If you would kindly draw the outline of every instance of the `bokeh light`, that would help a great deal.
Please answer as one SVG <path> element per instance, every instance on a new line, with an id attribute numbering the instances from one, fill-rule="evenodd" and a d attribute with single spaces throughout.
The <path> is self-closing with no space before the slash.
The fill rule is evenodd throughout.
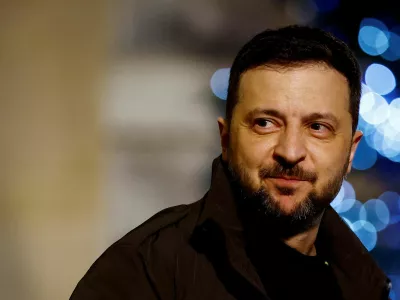
<path id="1" fill-rule="evenodd" d="M 336 210 L 336 212 L 339 208 L 341 204 L 344 199 L 345 193 L 345 189 L 343 183 L 338 193 L 334 199 L 331 203 L 332 208 Z"/>
<path id="2" fill-rule="evenodd" d="M 400 35 L 394 32 L 391 32 L 390 35 L 389 42 L 389 46 L 388 48 L 381 56 L 385 59 L 389 61 L 395 61 L 399 59 L 400 59 Z"/>
<path id="3" fill-rule="evenodd" d="M 357 125 L 357 130 L 359 130 L 363 132 L 363 138 L 365 138 L 370 135 L 374 133 L 376 130 L 375 126 L 365 121 L 361 115 L 359 117 L 358 127 Z"/>
<path id="4" fill-rule="evenodd" d="M 400 98 L 395 98 L 397 99 L 393 99 L 389 105 L 389 118 L 388 120 L 391 126 L 400 132 Z"/>
<path id="5" fill-rule="evenodd" d="M 367 92 L 361 97 L 360 104 L 360 114 L 363 119 L 370 124 L 375 125 L 381 124 L 388 119 L 389 115 L 389 105 L 385 99 L 380 95 L 376 93 L 372 92 Z"/>
<path id="6" fill-rule="evenodd" d="M 391 158 L 397 156 L 400 152 L 400 133 L 397 129 L 390 125 L 391 124 L 387 121 L 377 126 L 376 130 L 372 136 L 368 137 L 373 146 L 373 148 L 377 150 L 381 155 L 387 158 Z"/>
<path id="7" fill-rule="evenodd" d="M 338 213 L 340 214 L 345 212 L 351 209 L 355 202 L 356 201 L 355 196 L 355 192 L 353 186 L 348 181 L 344 180 L 340 189 L 337 195 L 331 203 L 332 208 Z"/>
<path id="8" fill-rule="evenodd" d="M 388 208 L 384 201 L 377 199 L 371 199 L 364 203 L 360 210 L 360 220 L 367 221 L 373 225 L 378 232 L 384 229 L 388 226 L 390 219 L 390 213 Z"/>
<path id="9" fill-rule="evenodd" d="M 381 95 L 385 95 L 391 92 L 396 86 L 396 79 L 392 71 L 387 67 L 381 64 L 374 63 L 367 67 L 365 74 L 365 81 L 368 86 L 375 92 Z"/>
<path id="10" fill-rule="evenodd" d="M 372 56 L 382 55 L 389 47 L 390 34 L 385 24 L 377 19 L 369 18 L 364 18 L 361 23 L 358 37 L 358 41 L 361 49 L 366 53 Z"/>
<path id="11" fill-rule="evenodd" d="M 388 276 L 392 284 L 392 288 L 389 295 L 390 300 L 396 300 L 397 295 L 400 295 L 400 274 L 396 273 L 392 274 L 388 274 Z"/>
<path id="12" fill-rule="evenodd" d="M 377 241 L 377 232 L 375 228 L 371 223 L 367 221 L 360 220 L 355 222 L 352 225 L 352 229 L 353 231 L 367 249 L 369 251 L 373 250 L 375 248 Z"/>
<path id="13" fill-rule="evenodd" d="M 334 209 L 335 209 L 337 213 L 341 214 L 346 212 L 350 210 L 353 206 L 356 200 L 357 199 L 351 198 L 344 198 L 344 199 L 335 205 Z M 352 219 L 353 221 L 355 220 L 353 219 Z"/>
<path id="14" fill-rule="evenodd" d="M 382 31 L 374 27 L 369 26 L 365 26 L 360 29 L 359 34 L 359 44 L 362 50 L 366 53 L 372 56 L 376 56 L 384 53 L 389 47 L 389 39 L 386 34 Z"/>
<path id="15" fill-rule="evenodd" d="M 389 220 L 382 206 L 386 207 L 382 200 L 375 199 L 379 204 L 372 202 L 366 206 L 356 199 L 345 198 L 345 192 L 346 188 L 342 185 L 342 190 L 331 204 L 343 220 L 357 236 L 366 248 L 370 251 L 376 246 L 377 240 L 377 230 L 373 223 L 378 225 L 381 230 L 389 224 Z M 341 199 L 343 195 L 344 199 Z"/>
<path id="16" fill-rule="evenodd" d="M 367 93 L 372 92 L 374 91 L 369 87 L 369 86 L 364 83 L 362 83 L 361 86 L 361 94 L 362 96 Z"/>
<path id="17" fill-rule="evenodd" d="M 354 188 L 350 182 L 346 180 L 344 180 L 342 184 L 342 185 L 344 189 L 344 198 L 347 199 L 356 199 L 356 194 Z"/>
<path id="18" fill-rule="evenodd" d="M 396 295 L 394 290 L 391 290 L 389 294 L 389 296 L 390 300 L 396 300 L 396 298 L 397 300 Z"/>
<path id="19" fill-rule="evenodd" d="M 400 220 L 400 196 L 397 192 L 391 191 L 386 191 L 379 196 L 379 199 L 385 203 L 388 208 L 390 212 L 390 220 L 389 224 L 394 224 L 399 222 Z"/>
<path id="20" fill-rule="evenodd" d="M 389 296 L 390 300 L 396 300 L 396 298 L 397 300 L 396 295 L 394 290 L 391 290 L 389 294 Z"/>
<path id="21" fill-rule="evenodd" d="M 216 71 L 212 76 L 210 82 L 211 90 L 213 91 L 214 95 L 223 100 L 226 100 L 227 98 L 228 89 L 230 72 L 230 68 L 221 68 Z"/>
<path id="22" fill-rule="evenodd" d="M 362 205 L 363 204 L 359 201 L 355 199 L 349 199 L 351 198 L 347 199 L 344 199 L 340 207 L 337 211 L 340 215 L 340 216 L 345 218 L 351 222 L 352 223 L 354 223 L 360 220 L 359 216 Z"/>
<path id="23" fill-rule="evenodd" d="M 375 149 L 373 149 L 369 146 L 364 138 L 363 137 L 359 143 L 359 144 L 354 157 L 353 162 L 353 168 L 359 170 L 365 170 L 370 168 L 376 163 L 378 155 Z"/>

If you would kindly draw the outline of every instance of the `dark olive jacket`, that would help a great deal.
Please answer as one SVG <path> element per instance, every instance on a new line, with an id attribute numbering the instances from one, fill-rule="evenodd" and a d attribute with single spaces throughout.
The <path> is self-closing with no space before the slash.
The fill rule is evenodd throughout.
<path id="1" fill-rule="evenodd" d="M 101 300 L 105 299 L 122 300 L 197 300 L 270 299 L 255 269 L 246 253 L 242 224 L 238 217 L 232 190 L 220 158 L 214 159 L 211 186 L 204 198 L 190 205 L 181 205 L 163 210 L 113 244 L 97 260 L 79 282 L 70 299 L 75 300 Z M 379 268 L 363 245 L 335 211 L 330 208 L 324 214 L 319 231 L 318 238 L 323 245 L 345 299 L 350 300 L 377 300 L 388 299 L 391 283 Z"/>

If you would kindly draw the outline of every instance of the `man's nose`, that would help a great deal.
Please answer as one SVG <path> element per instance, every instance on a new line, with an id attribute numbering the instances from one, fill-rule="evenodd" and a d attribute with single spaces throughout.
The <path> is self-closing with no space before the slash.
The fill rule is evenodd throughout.
<path id="1" fill-rule="evenodd" d="M 304 137 L 301 131 L 295 128 L 286 128 L 279 137 L 278 142 L 274 150 L 274 159 L 284 166 L 290 167 L 295 165 L 304 160 L 306 156 L 306 149 L 304 143 Z"/>

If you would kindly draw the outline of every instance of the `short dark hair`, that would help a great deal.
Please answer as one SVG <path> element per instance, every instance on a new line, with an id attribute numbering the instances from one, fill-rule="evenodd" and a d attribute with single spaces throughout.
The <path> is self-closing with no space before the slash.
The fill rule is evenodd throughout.
<path id="1" fill-rule="evenodd" d="M 295 67 L 315 63 L 323 63 L 330 67 L 335 69 L 347 78 L 350 94 L 349 112 L 352 114 L 352 127 L 353 135 L 357 127 L 361 92 L 361 73 L 359 64 L 354 54 L 348 46 L 342 41 L 322 29 L 296 25 L 289 26 L 276 29 L 268 29 L 258 34 L 242 47 L 236 57 L 231 68 L 230 73 L 229 83 L 226 107 L 226 119 L 230 124 L 234 108 L 238 101 L 238 92 L 241 75 L 248 70 L 261 66 L 268 66 Z"/>

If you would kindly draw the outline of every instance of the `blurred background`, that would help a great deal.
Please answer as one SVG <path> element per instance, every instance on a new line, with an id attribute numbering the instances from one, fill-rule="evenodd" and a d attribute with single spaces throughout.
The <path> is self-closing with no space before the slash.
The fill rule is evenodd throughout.
<path id="1" fill-rule="evenodd" d="M 366 134 L 355 157 L 353 171 L 332 204 L 358 236 L 393 282 L 392 299 L 400 298 L 400 89 L 396 79 L 400 77 L 400 13 L 395 7 L 395 1 L 384 0 L 359 2 L 334 0 L 253 0 L 249 1 L 195 0 L 40 1 L 2 1 L 0 13 L 0 91 L 1 95 L 0 202 L 0 299 L 68 299 L 76 284 L 96 258 L 112 243 L 158 211 L 169 206 L 197 201 L 209 186 L 211 161 L 220 153 L 216 118 L 224 113 L 229 68 L 239 48 L 261 30 L 292 24 L 307 24 L 326 29 L 349 44 L 358 56 L 363 72 L 363 92 L 359 127 Z"/>

